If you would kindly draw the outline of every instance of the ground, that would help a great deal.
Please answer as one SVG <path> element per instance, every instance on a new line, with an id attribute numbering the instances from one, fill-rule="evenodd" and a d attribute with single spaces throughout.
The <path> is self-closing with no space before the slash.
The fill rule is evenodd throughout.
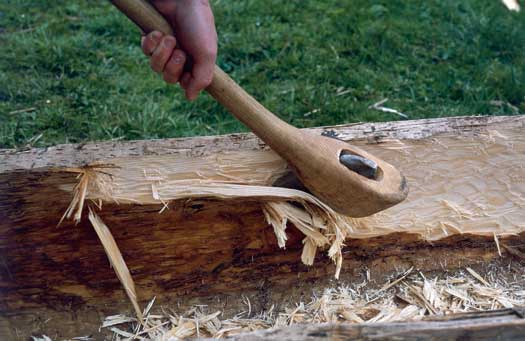
<path id="1" fill-rule="evenodd" d="M 497 0 L 443 0 L 439 1 L 397 0 L 372 1 L 356 0 L 326 1 L 213 1 L 219 35 L 219 65 L 259 100 L 285 120 L 300 127 L 367 121 L 400 120 L 401 116 L 369 109 L 370 105 L 388 97 L 386 106 L 395 108 L 413 118 L 482 114 L 514 114 L 525 111 L 525 14 L 510 12 Z M 177 86 L 167 86 L 150 69 L 139 48 L 139 31 L 105 0 L 55 1 L 3 0 L 0 4 L 0 148 L 43 146 L 59 143 L 115 139 L 144 139 L 227 133 L 247 130 L 206 94 L 193 103 L 186 102 Z"/>

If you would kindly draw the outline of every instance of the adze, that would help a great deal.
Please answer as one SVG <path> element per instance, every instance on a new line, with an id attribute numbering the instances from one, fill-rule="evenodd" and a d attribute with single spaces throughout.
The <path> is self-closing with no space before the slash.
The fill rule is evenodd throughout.
<path id="1" fill-rule="evenodd" d="M 299 179 L 309 191 L 336 211 L 347 216 L 356 217 L 368 216 L 392 206 L 404 200 L 409 192 L 405 178 L 400 171 L 390 164 L 358 148 L 340 140 L 314 134 L 305 130 L 298 129 L 281 120 L 256 100 L 217 66 L 215 66 L 212 84 L 205 90 L 232 114 L 249 128 L 287 162 Z M 154 30 L 173 35 L 172 28 L 162 15 L 146 0 L 110 0 L 114 5 L 134 22 L 146 34 Z"/>

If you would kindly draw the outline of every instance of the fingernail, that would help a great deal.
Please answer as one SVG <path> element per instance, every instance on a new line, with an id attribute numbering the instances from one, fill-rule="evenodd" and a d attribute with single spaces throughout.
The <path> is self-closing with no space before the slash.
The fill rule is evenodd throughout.
<path id="1" fill-rule="evenodd" d="M 173 43 L 173 38 L 172 38 L 168 36 L 163 39 L 163 46 L 167 48 L 167 47 L 171 47 L 171 46 Z"/>
<path id="2" fill-rule="evenodd" d="M 161 32 L 157 31 L 154 31 L 151 35 L 151 37 L 155 40 L 157 40 L 161 38 L 162 36 Z"/>
<path id="3" fill-rule="evenodd" d="M 173 62 L 176 64 L 182 64 L 183 62 L 183 58 L 181 56 L 175 55 L 173 57 Z"/>

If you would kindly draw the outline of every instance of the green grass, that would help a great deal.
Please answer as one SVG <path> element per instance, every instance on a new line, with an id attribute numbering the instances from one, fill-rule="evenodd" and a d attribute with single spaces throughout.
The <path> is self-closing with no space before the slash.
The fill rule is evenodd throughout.
<path id="1" fill-rule="evenodd" d="M 384 98 L 390 99 L 386 105 L 416 118 L 480 114 L 510 114 L 525 110 L 525 15 L 507 11 L 498 0 L 442 0 L 438 1 L 394 0 L 376 1 L 352 0 L 330 1 L 216 1 L 214 7 L 219 34 L 219 65 L 267 107 L 292 124 L 301 127 L 368 121 L 399 120 L 398 116 L 371 110 L 368 106 Z M 224 133 L 247 130 L 206 94 L 193 103 L 186 102 L 177 86 L 166 86 L 158 76 L 150 72 L 146 58 L 140 52 L 138 30 L 105 1 L 2 0 L 0 7 L 0 147 L 44 146 L 58 143 L 114 139 L 144 139 Z M 32 111 L 16 113 L 12 111 L 35 107 Z M 490 103 L 495 100 L 510 104 L 496 106 Z"/>

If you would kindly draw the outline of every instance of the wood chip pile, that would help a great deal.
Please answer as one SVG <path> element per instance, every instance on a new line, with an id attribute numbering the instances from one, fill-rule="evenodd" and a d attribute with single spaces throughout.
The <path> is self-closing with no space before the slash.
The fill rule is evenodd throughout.
<path id="1" fill-rule="evenodd" d="M 198 337 L 224 338 L 258 330 L 308 323 L 363 323 L 415 321 L 437 316 L 469 312 L 476 312 L 507 308 L 521 307 L 525 305 L 525 274 L 515 274 L 509 278 L 509 270 L 493 266 L 484 277 L 470 267 L 445 275 L 433 276 L 419 272 L 411 268 L 395 277 L 380 287 L 366 280 L 361 283 L 326 289 L 322 292 L 314 293 L 309 302 L 298 302 L 294 305 L 278 310 L 273 306 L 267 311 L 253 311 L 249 297 L 244 297 L 245 310 L 230 318 L 225 318 L 221 311 L 210 311 L 207 306 L 195 306 L 184 312 L 168 307 L 156 307 L 154 298 L 142 312 L 143 318 L 140 324 L 135 316 L 121 314 L 106 317 L 100 329 L 111 332 L 114 340 L 175 340 Z M 51 340 L 44 337 L 36 340 Z M 86 337 L 77 340 L 90 339 Z"/>

